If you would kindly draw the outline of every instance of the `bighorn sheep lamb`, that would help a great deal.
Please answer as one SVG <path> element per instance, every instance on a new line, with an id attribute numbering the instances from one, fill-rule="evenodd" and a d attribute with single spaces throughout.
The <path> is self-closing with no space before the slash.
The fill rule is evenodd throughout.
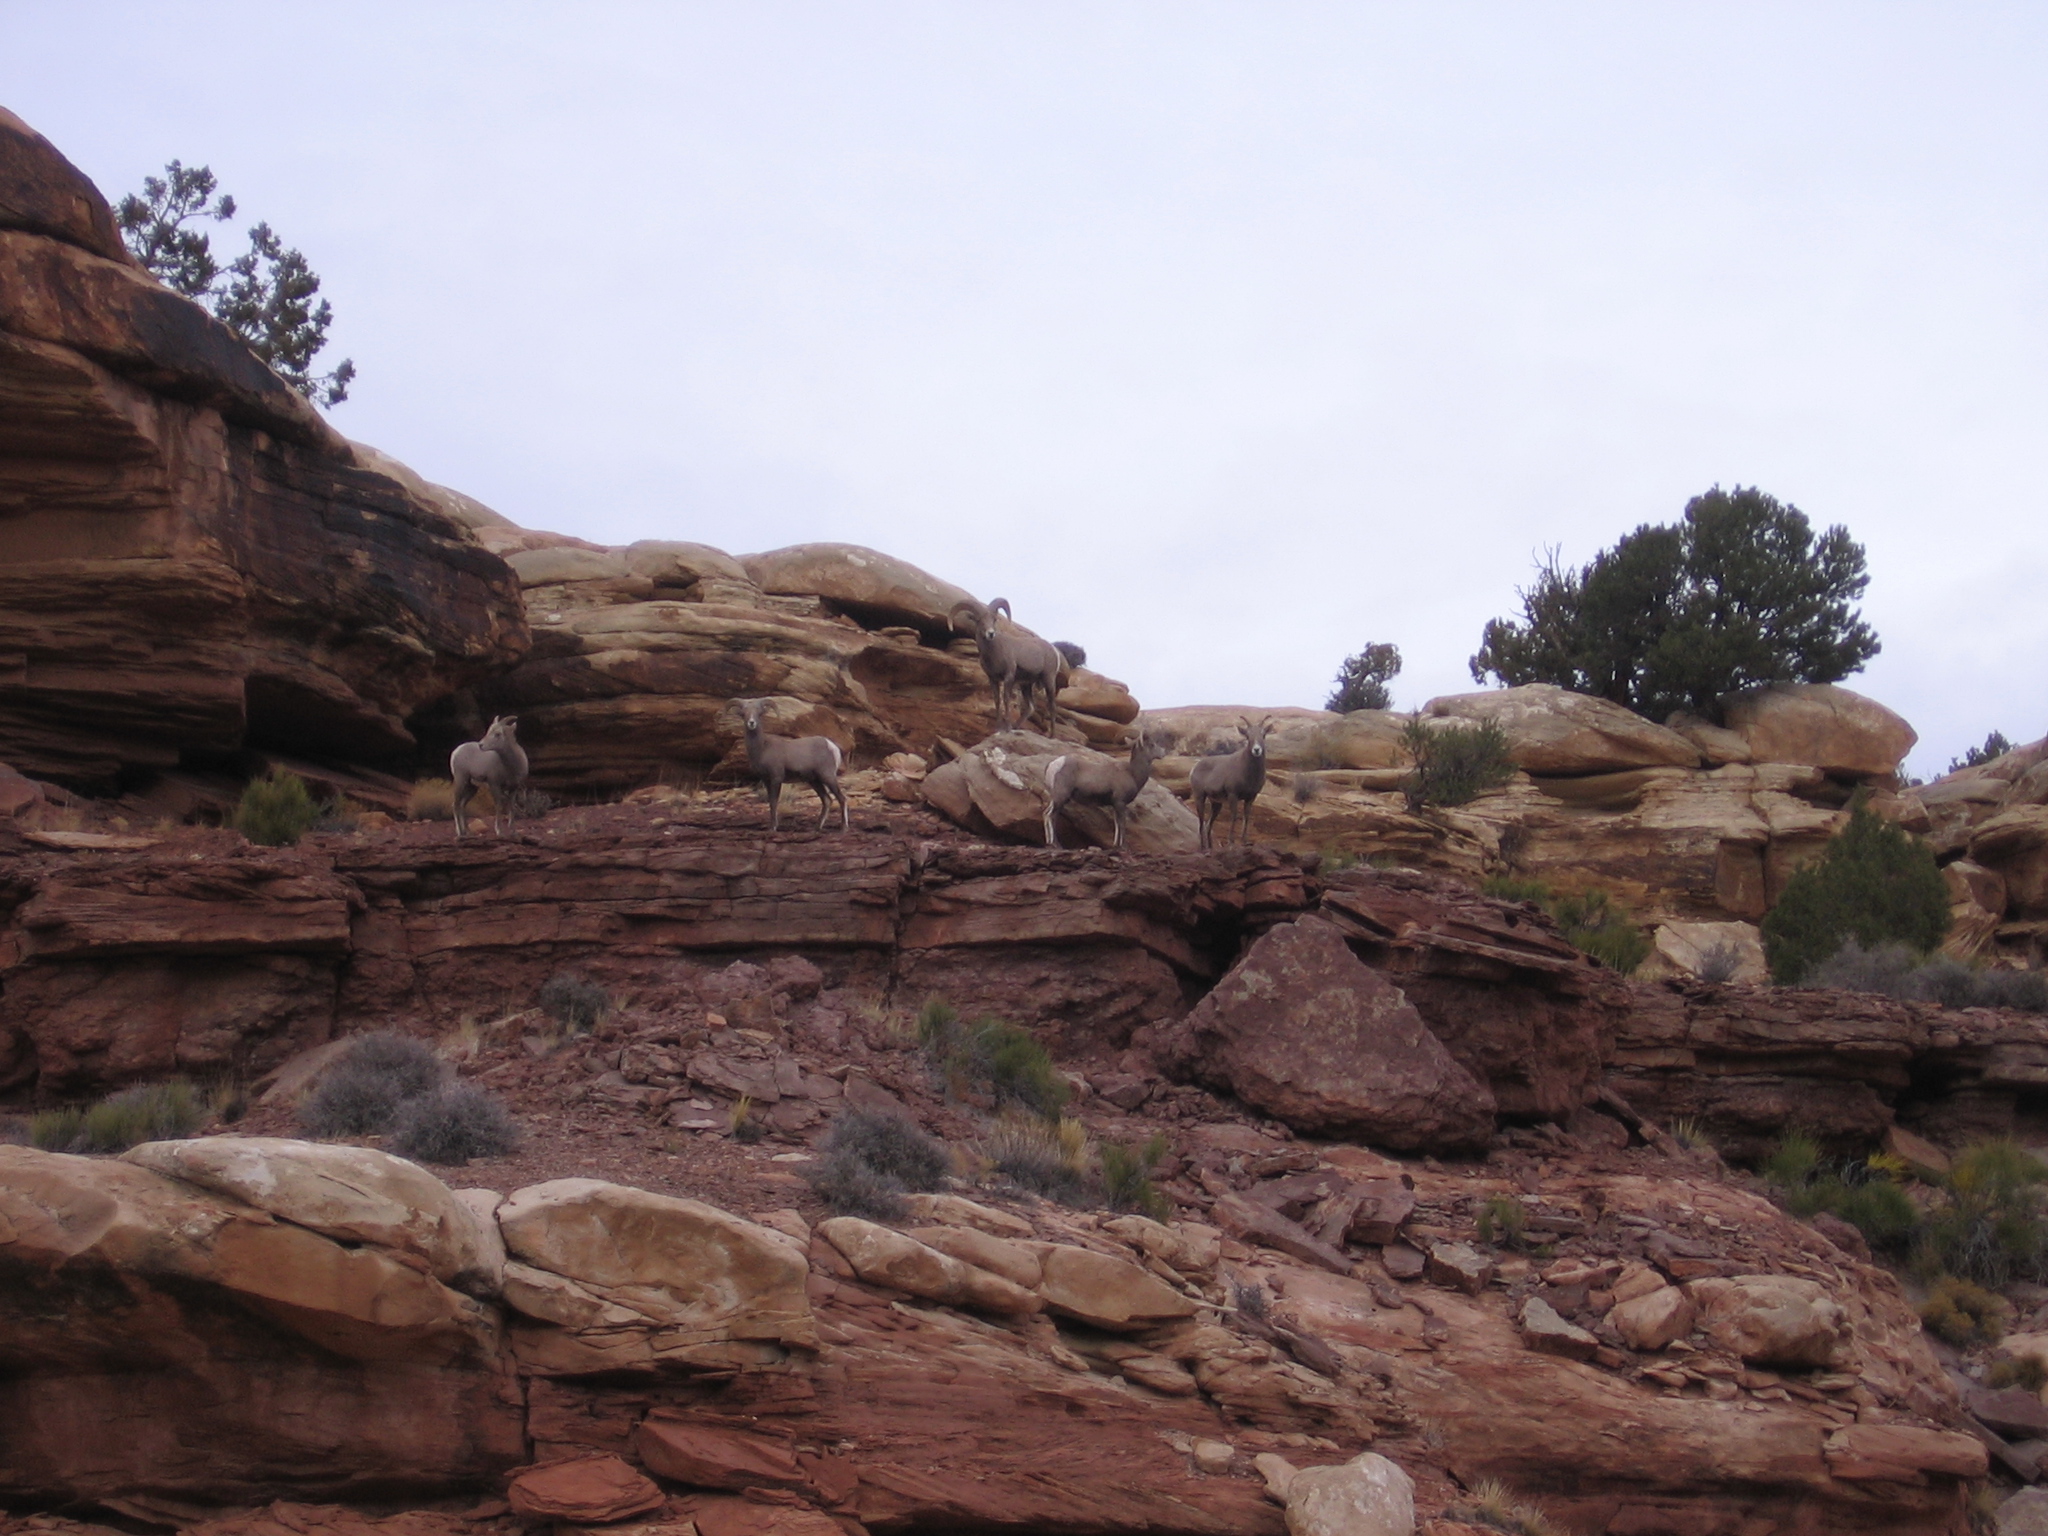
<path id="1" fill-rule="evenodd" d="M 1109 806 L 1115 821 L 1114 848 L 1123 848 L 1129 807 L 1149 780 L 1153 760 L 1161 754 L 1164 743 L 1148 726 L 1143 728 L 1132 745 L 1127 763 L 1121 765 L 1091 757 L 1063 756 L 1053 758 L 1046 770 L 1048 797 L 1044 818 L 1046 846 L 1059 847 L 1056 831 L 1057 816 L 1070 803 Z"/>
<path id="2" fill-rule="evenodd" d="M 1252 807 L 1263 787 L 1266 764 L 1266 737 L 1271 716 L 1262 716 L 1256 724 L 1241 716 L 1240 727 L 1245 743 L 1231 753 L 1202 758 L 1193 767 L 1190 781 L 1202 848 L 1213 847 L 1213 825 L 1218 813 L 1228 808 L 1234 821 L 1226 824 L 1226 832 L 1242 813 L 1242 832 L 1238 841 L 1248 841 Z"/>
<path id="3" fill-rule="evenodd" d="M 820 811 L 816 831 L 823 832 L 834 799 L 841 810 L 842 831 L 851 826 L 847 798 L 837 780 L 844 756 L 837 743 L 823 736 L 775 737 L 764 735 L 762 728 L 767 699 L 738 700 L 748 759 L 752 771 L 763 783 L 770 812 L 770 833 L 779 830 L 779 797 L 786 778 L 810 784 L 820 796 Z"/>
<path id="4" fill-rule="evenodd" d="M 1015 621 L 1007 598 L 997 597 L 985 605 L 971 601 L 956 605 L 949 615 L 949 623 L 957 630 L 961 614 L 968 614 L 984 670 L 994 689 L 998 729 L 1025 722 L 1031 714 L 1033 689 L 1041 690 L 1044 694 L 1046 727 L 1050 733 L 1055 721 L 1055 705 L 1062 669 L 1081 663 L 1068 658 L 1086 655 L 1065 641 L 1055 645 L 1015 630 L 998 628 L 998 613 Z M 1007 711 L 1013 692 L 1022 701 L 1014 718 Z"/>
<path id="5" fill-rule="evenodd" d="M 465 836 L 466 810 L 479 785 L 489 787 L 494 801 L 493 832 L 499 831 L 501 820 L 507 828 L 516 826 L 514 795 L 525 783 L 529 768 L 527 756 L 516 740 L 517 716 L 496 716 L 480 741 L 463 743 L 453 750 L 450 760 L 456 838 Z"/>

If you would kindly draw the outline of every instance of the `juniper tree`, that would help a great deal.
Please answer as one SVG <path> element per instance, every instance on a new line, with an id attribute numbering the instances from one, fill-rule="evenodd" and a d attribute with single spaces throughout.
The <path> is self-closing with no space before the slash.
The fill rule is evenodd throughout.
<path id="1" fill-rule="evenodd" d="M 142 195 L 129 194 L 117 205 L 116 218 L 129 251 L 158 279 L 184 296 L 203 302 L 269 366 L 301 394 L 329 408 L 345 400 L 356 369 L 346 358 L 328 374 L 313 374 L 312 361 L 325 346 L 333 315 L 329 301 L 317 299 L 321 282 L 299 250 L 286 247 L 264 221 L 249 230 L 250 249 L 223 269 L 213 255 L 208 233 L 190 226 L 201 221 L 225 222 L 236 215 L 234 199 L 224 193 L 215 200 L 216 178 L 206 165 L 188 169 L 175 159 L 165 167 L 165 177 L 145 177 Z"/>
<path id="2" fill-rule="evenodd" d="M 1345 659 L 1335 679 L 1334 689 L 1325 706 L 1328 710 L 1346 713 L 1363 709 L 1385 710 L 1390 707 L 1389 681 L 1401 671 L 1402 657 L 1394 644 L 1374 643 L 1367 645 L 1358 653 Z"/>
<path id="3" fill-rule="evenodd" d="M 1522 597 L 1523 618 L 1491 620 L 1470 666 L 1475 680 L 1517 684 L 1547 682 L 1604 698 L 1657 720 L 1680 708 L 1710 714 L 1726 692 L 1776 681 L 1831 683 L 1856 671 L 1880 651 L 1878 639 L 1853 605 L 1867 587 L 1864 550 L 1838 525 L 1816 536 L 1804 513 L 1754 488 L 1715 489 L 1689 502 L 1678 525 L 1643 525 L 1576 571 L 1562 566 L 1553 550 Z"/>

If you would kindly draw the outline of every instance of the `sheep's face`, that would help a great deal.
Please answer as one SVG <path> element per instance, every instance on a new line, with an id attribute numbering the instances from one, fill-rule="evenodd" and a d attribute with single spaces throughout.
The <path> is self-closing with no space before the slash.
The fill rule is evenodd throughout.
<path id="1" fill-rule="evenodd" d="M 739 708 L 741 721 L 744 732 L 749 736 L 757 735 L 760 731 L 765 711 L 765 700 L 746 700 L 740 702 Z"/>

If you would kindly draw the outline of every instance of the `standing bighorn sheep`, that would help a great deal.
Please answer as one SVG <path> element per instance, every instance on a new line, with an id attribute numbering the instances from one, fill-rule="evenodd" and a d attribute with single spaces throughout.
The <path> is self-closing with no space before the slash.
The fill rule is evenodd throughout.
<path id="1" fill-rule="evenodd" d="M 527 779 L 529 766 L 527 756 L 516 740 L 517 716 L 496 716 L 480 741 L 463 743 L 453 750 L 450 760 L 456 838 L 465 836 L 466 807 L 480 785 L 490 788 L 494 803 L 493 832 L 499 830 L 501 820 L 508 827 L 516 827 L 514 796 Z"/>
<path id="2" fill-rule="evenodd" d="M 1127 764 L 1117 764 L 1092 757 L 1064 756 L 1054 757 L 1046 769 L 1048 797 L 1044 820 L 1046 846 L 1058 848 L 1056 821 L 1068 803 L 1110 806 L 1115 822 L 1114 848 L 1123 848 L 1129 807 L 1149 780 L 1153 760 L 1161 754 L 1164 743 L 1149 726 L 1142 728 L 1132 745 Z"/>
<path id="3" fill-rule="evenodd" d="M 998 729 L 1023 722 L 1031 716 L 1033 689 L 1043 691 L 1047 731 L 1053 729 L 1060 674 L 1068 665 L 1078 666 L 1085 654 L 1065 641 L 1055 645 L 1016 630 L 998 628 L 998 613 L 1015 621 L 1008 600 L 999 596 L 985 605 L 970 600 L 954 606 L 948 621 L 957 630 L 962 612 L 968 614 L 983 668 L 994 689 Z M 1007 712 L 1013 691 L 1022 702 L 1015 718 Z"/>
<path id="4" fill-rule="evenodd" d="M 770 832 L 779 830 L 779 797 L 786 778 L 811 784 L 820 797 L 820 810 L 816 831 L 823 832 L 833 800 L 838 802 L 844 831 L 851 825 L 847 798 L 837 780 L 844 755 L 837 743 L 823 736 L 773 737 L 764 734 L 762 728 L 767 699 L 745 699 L 738 702 L 750 768 L 763 783 L 770 812 Z"/>
<path id="5" fill-rule="evenodd" d="M 1192 767 L 1191 780 L 1192 796 L 1200 830 L 1200 844 L 1204 849 L 1213 846 L 1213 825 L 1219 811 L 1229 809 L 1233 821 L 1226 824 L 1226 835 L 1241 813 L 1243 829 L 1238 841 L 1248 841 L 1252 807 L 1263 787 L 1266 764 L 1266 737 L 1271 716 L 1264 716 L 1255 724 L 1243 716 L 1240 723 L 1245 743 L 1231 753 L 1203 758 Z"/>

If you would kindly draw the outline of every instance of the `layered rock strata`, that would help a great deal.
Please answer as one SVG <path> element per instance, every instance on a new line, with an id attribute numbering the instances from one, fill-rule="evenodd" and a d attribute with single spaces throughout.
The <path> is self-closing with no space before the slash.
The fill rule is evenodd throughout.
<path id="1" fill-rule="evenodd" d="M 0 113 L 0 184 L 12 188 L 0 234 L 0 737 L 14 769 L 99 791 L 159 774 L 210 767 L 252 751 L 410 769 L 416 745 L 411 719 L 427 705 L 516 663 L 528 641 L 513 573 L 457 522 L 360 458 L 308 404 L 202 308 L 160 286 L 125 254 L 98 191 L 20 120 Z"/>
<path id="2" fill-rule="evenodd" d="M 593 1180 L 553 1181 L 487 1203 L 459 1201 L 418 1170 L 369 1149 L 223 1140 L 146 1146 L 115 1162 L 0 1148 L 0 1395 L 17 1430 L 0 1443 L 0 1487 L 14 1505 L 85 1505 L 190 1528 L 215 1508 L 279 1499 L 408 1501 L 507 1490 L 529 1520 L 692 1522 L 702 1531 L 756 1532 L 741 1511 L 808 1532 L 972 1527 L 1202 1536 L 1299 1529 L 1364 1471 L 1406 1510 L 1443 1507 L 1450 1484 L 1495 1476 L 1576 1529 L 1899 1533 L 1961 1530 L 1966 1483 L 1987 1464 L 1894 1281 L 1745 1192 L 1641 1152 L 1583 1164 L 1542 1193 L 1558 1257 L 1394 1280 L 1393 1249 L 1408 1240 L 1457 1249 L 1480 1205 L 1516 1184 L 1512 1156 L 1452 1172 L 1376 1161 L 1414 1187 L 1384 1250 L 1339 1231 L 1341 1272 L 1191 1219 L 1168 1224 L 932 1197 L 916 1233 L 839 1217 L 810 1232 Z M 1226 1172 L 1235 1199 L 1277 1212 L 1308 1177 L 1343 1189 L 1372 1155 L 1215 1125 L 1306 1172 Z M 488 1225 L 512 1260 L 465 1295 L 434 1279 L 435 1257 L 475 1252 Z M 1678 1320 L 1653 1337 L 1609 1317 L 1669 1292 Z M 270 1518 L 297 1532 L 363 1517 L 279 1507 Z M 393 1208 L 400 1189 L 421 1198 L 423 1222 Z M 1591 1342 L 1563 1356 L 1547 1335 Z"/>

